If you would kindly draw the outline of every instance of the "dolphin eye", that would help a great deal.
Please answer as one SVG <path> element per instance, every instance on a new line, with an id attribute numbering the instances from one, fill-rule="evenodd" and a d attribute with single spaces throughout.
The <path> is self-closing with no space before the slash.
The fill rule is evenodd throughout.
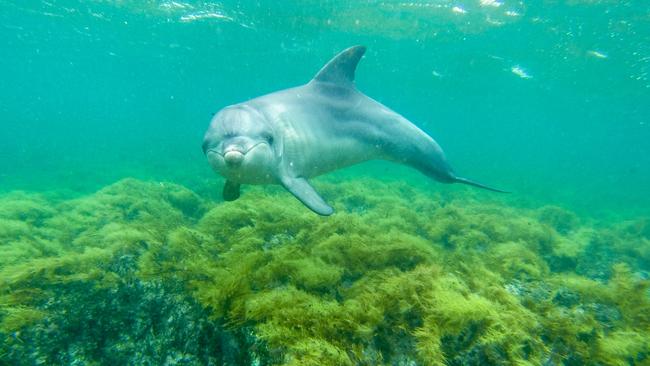
<path id="1" fill-rule="evenodd" d="M 264 133 L 261 137 L 270 145 L 273 144 L 274 139 L 272 135 L 268 133 Z"/>

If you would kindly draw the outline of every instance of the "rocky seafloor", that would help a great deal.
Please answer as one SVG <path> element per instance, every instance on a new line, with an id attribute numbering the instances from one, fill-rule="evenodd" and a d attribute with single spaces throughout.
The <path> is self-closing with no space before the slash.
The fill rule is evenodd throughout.
<path id="1" fill-rule="evenodd" d="M 0 195 L 0 365 L 650 365 L 650 218 L 602 222 L 578 216 L 560 207 L 519 208 L 503 203 L 430 193 L 404 184 L 362 180 L 337 184 L 322 182 L 317 187 L 338 211 L 331 217 L 318 217 L 279 189 L 250 189 L 240 200 L 228 203 L 215 201 L 179 185 L 126 179 L 87 196 L 69 199 L 44 194 L 15 192 Z"/>

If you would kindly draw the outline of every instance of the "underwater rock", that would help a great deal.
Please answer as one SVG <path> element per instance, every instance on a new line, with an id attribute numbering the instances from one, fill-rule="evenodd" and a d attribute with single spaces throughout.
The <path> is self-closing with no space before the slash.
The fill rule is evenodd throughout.
<path id="1" fill-rule="evenodd" d="M 557 289 L 553 298 L 553 302 L 558 305 L 570 308 L 580 303 L 581 301 L 580 295 L 578 293 L 574 292 L 569 289 L 565 287 L 561 287 Z"/>
<path id="2" fill-rule="evenodd" d="M 591 303 L 585 305 L 589 312 L 593 313 L 595 318 L 604 328 L 611 329 L 615 328 L 617 323 L 622 319 L 622 315 L 619 309 L 614 306 L 605 304 L 595 303 Z"/>
<path id="3" fill-rule="evenodd" d="M 244 330 L 228 331 L 216 322 L 210 320 L 205 310 L 194 301 L 183 294 L 180 286 L 135 280 L 113 288 L 97 289 L 90 283 L 71 284 L 56 290 L 53 297 L 40 308 L 48 314 L 41 322 L 15 333 L 12 339 L 1 347 L 3 361 L 14 365 L 38 364 L 59 365 L 66 364 L 89 365 L 195 365 L 252 364 L 250 350 L 255 340 L 246 339 Z"/>

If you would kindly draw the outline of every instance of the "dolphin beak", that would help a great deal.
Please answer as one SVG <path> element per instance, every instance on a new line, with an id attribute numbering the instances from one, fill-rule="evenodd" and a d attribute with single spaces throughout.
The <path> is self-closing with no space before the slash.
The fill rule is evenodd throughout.
<path id="1" fill-rule="evenodd" d="M 239 166 L 242 162 L 244 159 L 244 155 L 241 151 L 232 150 L 227 152 L 224 155 L 224 160 L 227 165 L 232 166 Z"/>

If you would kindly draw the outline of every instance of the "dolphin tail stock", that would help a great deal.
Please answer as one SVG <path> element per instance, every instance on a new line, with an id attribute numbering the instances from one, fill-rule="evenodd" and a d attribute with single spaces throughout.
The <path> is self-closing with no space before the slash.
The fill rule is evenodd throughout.
<path id="1" fill-rule="evenodd" d="M 468 179 L 460 177 L 454 177 L 453 180 L 454 183 L 460 183 L 464 184 L 469 185 L 487 190 L 500 193 L 511 193 L 511 192 L 498 189 L 494 188 L 488 186 Z"/>

